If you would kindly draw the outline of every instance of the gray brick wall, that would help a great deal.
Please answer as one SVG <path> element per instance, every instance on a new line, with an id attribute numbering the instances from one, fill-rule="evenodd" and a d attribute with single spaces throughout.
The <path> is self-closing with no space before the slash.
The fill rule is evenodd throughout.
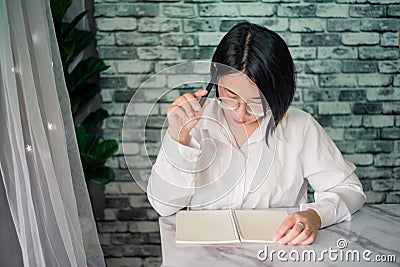
<path id="1" fill-rule="evenodd" d="M 263 25 L 279 33 L 288 44 L 297 68 L 298 84 L 295 105 L 301 107 L 314 115 L 334 140 L 345 157 L 357 165 L 357 171 L 368 197 L 367 203 L 400 203 L 400 69 L 398 39 L 400 0 L 298 0 L 282 1 L 276 0 L 248 1 L 220 0 L 164 0 L 142 1 L 94 0 L 95 20 L 97 27 L 97 43 L 99 54 L 111 67 L 101 77 L 103 105 L 112 115 L 103 126 L 105 137 L 121 139 L 123 116 L 131 97 L 140 84 L 153 74 L 171 65 L 192 60 L 209 60 L 222 35 L 239 21 L 246 20 Z M 152 210 L 142 190 L 133 182 L 123 157 L 122 148 L 120 153 L 107 163 L 117 171 L 117 181 L 106 186 L 107 204 L 104 220 L 98 222 L 99 233 L 108 266 L 160 266 L 161 252 L 156 212 Z M 159 131 L 165 118 L 165 109 L 178 94 L 169 96 L 161 107 L 154 111 L 147 122 L 148 129 L 146 138 L 141 132 L 132 129 L 127 154 L 140 165 L 135 171 L 138 176 L 149 174 L 151 166 L 137 142 L 145 138 L 151 141 L 147 148 L 154 161 L 160 145 Z M 159 91 L 149 90 L 143 94 L 143 103 L 134 108 L 139 112 L 158 97 Z M 127 123 L 133 128 L 146 125 L 144 117 L 135 117 Z"/>

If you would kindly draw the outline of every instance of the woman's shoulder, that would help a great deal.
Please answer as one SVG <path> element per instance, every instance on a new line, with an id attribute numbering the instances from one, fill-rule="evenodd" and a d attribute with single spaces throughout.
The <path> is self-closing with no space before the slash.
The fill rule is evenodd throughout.
<path id="1" fill-rule="evenodd" d="M 276 128 L 276 135 L 278 139 L 283 142 L 294 142 L 301 143 L 301 138 L 305 135 L 303 134 L 306 129 L 309 120 L 311 115 L 305 111 L 291 105 L 286 112 L 284 116 L 278 124 Z"/>
<path id="2" fill-rule="evenodd" d="M 290 106 L 285 115 L 284 121 L 287 127 L 288 126 L 298 127 L 302 125 L 304 125 L 305 126 L 310 118 L 311 116 L 312 118 L 311 114 L 297 107 L 291 106 Z"/>
<path id="3" fill-rule="evenodd" d="M 308 136 L 317 135 L 315 136 L 327 135 L 324 129 L 317 120 L 309 113 L 297 107 L 290 107 L 286 113 L 287 117 L 283 127 L 287 132 L 291 132 L 295 134 L 302 132 Z"/>
<path id="4" fill-rule="evenodd" d="M 276 129 L 278 140 L 286 142 L 301 144 L 303 143 L 305 138 L 310 139 L 316 140 L 322 135 L 324 131 L 317 121 L 311 114 L 297 107 L 291 106 L 286 112 L 284 117 L 278 125 Z"/>

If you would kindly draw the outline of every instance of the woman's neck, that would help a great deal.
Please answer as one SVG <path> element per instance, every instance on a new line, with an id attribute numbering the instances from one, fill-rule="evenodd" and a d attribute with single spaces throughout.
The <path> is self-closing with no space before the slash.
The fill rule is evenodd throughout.
<path id="1" fill-rule="evenodd" d="M 261 118 L 252 122 L 248 125 L 244 125 L 238 124 L 234 122 L 228 117 L 224 114 L 225 120 L 226 120 L 231 132 L 233 135 L 235 139 L 237 145 L 239 149 L 241 148 L 244 143 L 246 143 L 246 142 L 259 126 L 261 123 Z"/>

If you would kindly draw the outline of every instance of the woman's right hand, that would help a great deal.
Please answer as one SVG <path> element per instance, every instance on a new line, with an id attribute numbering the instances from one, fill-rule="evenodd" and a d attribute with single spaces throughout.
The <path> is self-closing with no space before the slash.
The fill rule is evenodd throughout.
<path id="1" fill-rule="evenodd" d="M 198 91 L 193 94 L 188 93 L 183 95 L 179 97 L 168 107 L 167 112 L 167 117 L 169 125 L 168 134 L 175 140 L 184 145 L 187 145 L 187 141 L 189 134 L 191 130 L 199 122 L 202 113 L 205 107 L 211 102 L 207 98 L 202 108 L 200 105 L 199 101 L 201 97 L 207 94 L 207 90 L 202 89 Z"/>

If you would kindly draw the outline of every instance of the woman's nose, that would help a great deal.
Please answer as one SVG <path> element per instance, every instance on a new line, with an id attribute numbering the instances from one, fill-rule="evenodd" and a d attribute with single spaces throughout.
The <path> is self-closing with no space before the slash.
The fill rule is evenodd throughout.
<path id="1" fill-rule="evenodd" d="M 245 118 L 247 116 L 246 103 L 242 102 L 240 102 L 240 105 L 235 111 L 239 118 L 243 120 L 243 118 Z"/>

